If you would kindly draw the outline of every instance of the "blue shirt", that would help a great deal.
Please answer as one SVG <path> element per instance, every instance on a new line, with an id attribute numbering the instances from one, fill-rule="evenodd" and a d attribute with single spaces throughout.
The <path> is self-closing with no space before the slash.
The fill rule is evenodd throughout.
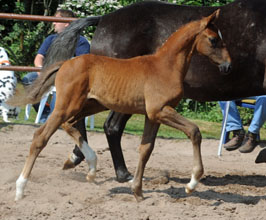
<path id="1" fill-rule="evenodd" d="M 90 45 L 86 38 L 82 36 L 80 36 L 79 39 L 76 49 L 75 54 L 75 56 L 80 56 L 78 55 L 86 54 L 90 52 Z M 44 56 L 44 58 L 46 54 L 48 49 L 52 43 L 53 41 L 57 36 L 57 34 L 51 34 L 53 35 L 49 35 L 44 41 L 38 51 L 38 54 L 40 54 Z"/>

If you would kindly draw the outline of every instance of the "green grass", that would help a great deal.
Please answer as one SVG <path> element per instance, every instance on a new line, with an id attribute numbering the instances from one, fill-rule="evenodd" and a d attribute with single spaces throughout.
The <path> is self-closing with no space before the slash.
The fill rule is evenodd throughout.
<path id="1" fill-rule="evenodd" d="M 200 120 L 190 120 L 194 122 L 199 126 L 203 136 L 203 138 L 216 138 L 218 139 L 220 137 L 221 125 L 220 123 L 202 121 Z M 142 115 L 133 115 L 129 120 L 127 124 L 125 129 L 125 133 L 137 135 L 142 135 L 144 124 L 144 116 Z M 186 136 L 184 133 L 170 127 L 161 124 L 158 134 L 159 137 L 170 138 L 186 138 Z M 103 132 L 103 125 L 106 118 L 109 112 L 109 111 L 101 113 L 95 115 L 95 130 L 98 131 Z"/>
<path id="2" fill-rule="evenodd" d="M 214 139 L 219 139 L 221 130 L 221 123 L 204 121 L 202 120 L 190 120 L 199 126 L 203 138 Z M 125 133 L 129 134 L 138 135 L 142 135 L 144 123 L 144 115 L 133 115 L 128 122 L 125 129 Z M 158 134 L 159 137 L 167 138 L 171 138 L 182 139 L 187 138 L 183 133 L 177 130 L 161 124 Z M 34 124 L 36 113 L 32 107 L 30 117 L 28 121 L 24 121 L 25 109 L 23 108 L 20 113 L 18 120 L 10 119 L 11 122 L 17 124 Z M 109 110 L 95 115 L 95 126 L 94 131 L 103 132 L 103 124 L 109 113 Z M 265 139 L 266 135 L 266 129 L 262 128 L 260 132 L 261 139 Z M 1 117 L 0 123 L 4 123 Z M 90 130 L 89 126 L 87 129 Z M 247 127 L 244 128 L 247 130 Z M 1 132 L 1 125 L 0 130 Z"/>

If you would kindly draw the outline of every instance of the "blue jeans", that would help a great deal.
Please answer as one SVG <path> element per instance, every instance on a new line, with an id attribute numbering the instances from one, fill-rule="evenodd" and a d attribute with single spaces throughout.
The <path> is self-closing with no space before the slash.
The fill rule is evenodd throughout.
<path id="1" fill-rule="evenodd" d="M 264 123 L 266 119 L 266 95 L 262 95 L 264 96 L 257 96 L 247 97 L 248 99 L 252 99 L 256 100 L 255 106 L 254 113 L 251 123 L 248 129 L 248 131 L 253 133 L 255 134 L 259 134 L 259 131 L 261 127 Z M 231 101 L 230 103 L 228 117 L 226 127 L 226 132 L 236 130 L 243 129 L 242 121 L 240 117 L 239 112 L 235 103 L 235 101 Z M 227 102 L 223 101 L 219 102 L 222 112 L 223 116 L 224 115 L 225 103 Z"/>
<path id="2" fill-rule="evenodd" d="M 23 85 L 27 86 L 32 84 L 37 78 L 38 76 L 37 72 L 29 72 L 29 73 L 25 75 L 22 79 L 22 81 Z"/>

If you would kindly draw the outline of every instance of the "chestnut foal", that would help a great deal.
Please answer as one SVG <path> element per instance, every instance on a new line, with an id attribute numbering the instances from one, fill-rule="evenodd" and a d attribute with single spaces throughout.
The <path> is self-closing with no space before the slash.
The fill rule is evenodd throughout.
<path id="1" fill-rule="evenodd" d="M 161 123 L 183 131 L 191 140 L 193 145 L 193 167 L 191 180 L 186 187 L 186 193 L 192 192 L 195 188 L 203 174 L 203 167 L 200 148 L 201 142 L 201 134 L 198 127 L 177 113 L 175 108 L 183 97 L 183 81 L 189 66 L 192 55 L 196 51 L 210 58 L 210 60 L 221 68 L 228 68 L 231 64 L 231 59 L 228 52 L 223 43 L 218 31 L 212 23 L 219 17 L 219 9 L 209 16 L 186 24 L 174 33 L 170 37 L 156 53 L 152 55 L 141 56 L 129 59 L 117 59 L 89 54 L 80 56 L 64 62 L 58 63 L 43 71 L 40 76 L 32 86 L 26 97 L 19 99 L 26 103 L 36 103 L 55 81 L 57 96 L 55 108 L 48 120 L 35 132 L 28 157 L 22 172 L 16 183 L 16 200 L 21 199 L 28 179 L 36 159 L 47 143 L 52 134 L 61 126 L 75 141 L 84 155 L 89 166 L 88 181 L 93 181 L 95 177 L 97 158 L 95 153 L 84 140 L 78 131 L 73 125 L 82 117 L 100 112 L 109 109 L 119 112 L 131 114 L 145 114 L 145 125 L 140 148 L 140 158 L 131 187 L 137 201 L 141 201 L 143 197 L 142 192 L 142 180 L 145 166 L 152 152 L 158 128 Z"/>

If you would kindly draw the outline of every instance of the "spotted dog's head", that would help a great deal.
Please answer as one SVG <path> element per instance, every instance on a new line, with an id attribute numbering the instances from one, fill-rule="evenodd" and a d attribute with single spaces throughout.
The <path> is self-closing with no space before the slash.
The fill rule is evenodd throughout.
<path id="1" fill-rule="evenodd" d="M 0 65 L 10 65 L 9 59 L 7 54 L 4 48 L 0 47 Z"/>

